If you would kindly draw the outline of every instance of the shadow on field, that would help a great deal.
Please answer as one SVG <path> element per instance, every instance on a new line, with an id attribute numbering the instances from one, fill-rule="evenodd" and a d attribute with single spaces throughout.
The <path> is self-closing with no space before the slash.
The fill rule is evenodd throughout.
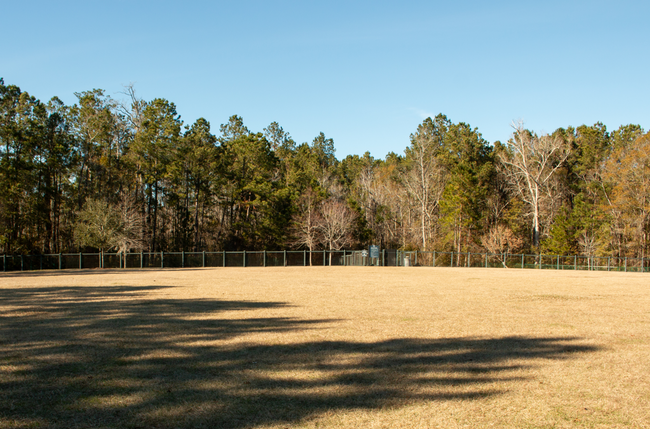
<path id="1" fill-rule="evenodd" d="M 24 277 L 22 278 L 37 277 L 76 276 L 84 276 L 91 275 L 96 276 L 97 274 L 108 275 L 129 275 L 135 273 L 139 273 L 143 274 L 149 272 L 166 272 L 181 271 L 185 273 L 189 276 L 194 271 L 212 269 L 216 267 L 196 268 L 188 267 L 184 268 L 164 267 L 166 268 L 154 267 L 147 267 L 143 268 L 86 268 L 80 269 L 76 268 L 58 269 L 31 270 L 21 271 L 12 271 L 0 272 L 0 279 L 7 278 Z"/>
<path id="2" fill-rule="evenodd" d="M 419 401 L 472 400 L 502 393 L 505 385 L 518 380 L 513 370 L 540 364 L 539 359 L 563 359 L 577 352 L 593 352 L 598 348 L 576 344 L 577 338 L 491 338 L 399 339 L 374 343 L 327 341 L 275 344 L 224 341 L 257 332 L 283 332 L 324 328 L 336 320 L 303 320 L 284 318 L 219 317 L 219 313 L 284 307 L 287 303 L 205 300 L 158 299 L 148 293 L 166 286 L 116 287 L 61 287 L 0 290 L 0 427 L 42 427 L 65 428 L 88 427 L 141 428 L 252 428 L 260 425 L 297 423 L 324 413 L 358 409 L 382 409 Z"/>

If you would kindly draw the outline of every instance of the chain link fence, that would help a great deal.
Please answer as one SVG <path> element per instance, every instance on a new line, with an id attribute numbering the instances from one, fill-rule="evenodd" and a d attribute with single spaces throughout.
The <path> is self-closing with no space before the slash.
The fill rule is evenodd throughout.
<path id="1" fill-rule="evenodd" d="M 611 257 L 545 255 L 519 254 L 500 254 L 461 252 L 445 252 L 397 251 L 396 261 L 398 266 L 463 267 L 505 268 L 522 269 L 586 270 L 599 271 L 650 272 L 650 261 L 646 258 Z"/>
<path id="2" fill-rule="evenodd" d="M 646 258 L 569 256 L 554 255 L 500 254 L 462 252 L 438 252 L 408 251 L 383 249 L 378 258 L 370 258 L 367 251 L 350 250 L 330 251 L 236 251 L 206 252 L 150 252 L 128 253 L 79 253 L 28 255 L 2 255 L 0 262 L 2 271 L 16 271 L 76 269 L 171 268 L 228 267 L 307 266 L 389 266 L 468 267 L 532 269 L 581 270 L 603 271 L 650 272 L 650 261 Z"/>

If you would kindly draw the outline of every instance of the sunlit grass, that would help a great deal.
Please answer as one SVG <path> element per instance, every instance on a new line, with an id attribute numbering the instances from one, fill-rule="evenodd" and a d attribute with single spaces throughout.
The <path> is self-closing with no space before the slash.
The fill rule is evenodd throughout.
<path id="1" fill-rule="evenodd" d="M 533 270 L 315 267 L 298 268 L 101 271 L 8 274 L 0 276 L 0 427 L 210 428 L 363 427 L 407 428 L 456 427 L 647 427 L 650 416 L 650 289 L 647 275 L 633 273 L 543 272 Z"/>

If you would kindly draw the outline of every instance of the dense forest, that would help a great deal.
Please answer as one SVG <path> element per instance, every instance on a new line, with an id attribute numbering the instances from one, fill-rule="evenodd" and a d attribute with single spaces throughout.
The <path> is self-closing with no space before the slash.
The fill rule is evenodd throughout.
<path id="1" fill-rule="evenodd" d="M 391 153 L 382 161 L 367 153 L 337 160 L 333 140 L 321 133 L 310 143 L 298 143 L 275 121 L 260 132 L 248 130 L 240 116 L 233 116 L 214 134 L 207 119 L 184 125 L 173 103 L 164 99 L 142 100 L 131 86 L 124 90 L 125 103 L 116 100 L 97 89 L 76 94 L 77 103 L 69 107 L 56 97 L 45 104 L 0 78 L 0 253 L 29 254 L 100 250 L 105 251 L 335 249 L 355 249 L 378 243 L 382 248 L 560 254 L 567 255 L 647 257 L 650 224 L 650 136 L 638 125 L 626 125 L 609 132 L 603 123 L 558 129 L 551 134 L 538 134 L 515 122 L 510 141 L 489 143 L 470 124 L 453 122 L 443 114 L 424 120 L 413 132 L 403 155 Z"/>

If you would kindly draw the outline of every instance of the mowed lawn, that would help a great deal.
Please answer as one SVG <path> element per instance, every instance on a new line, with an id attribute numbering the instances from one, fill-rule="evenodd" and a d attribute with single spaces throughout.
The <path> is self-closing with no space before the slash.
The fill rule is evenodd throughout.
<path id="1" fill-rule="evenodd" d="M 0 273 L 0 428 L 456 428 L 465 427 L 560 428 L 565 427 L 650 428 L 650 274 L 489 269 L 333 267 L 297 267 L 155 270 L 101 270 Z"/>

